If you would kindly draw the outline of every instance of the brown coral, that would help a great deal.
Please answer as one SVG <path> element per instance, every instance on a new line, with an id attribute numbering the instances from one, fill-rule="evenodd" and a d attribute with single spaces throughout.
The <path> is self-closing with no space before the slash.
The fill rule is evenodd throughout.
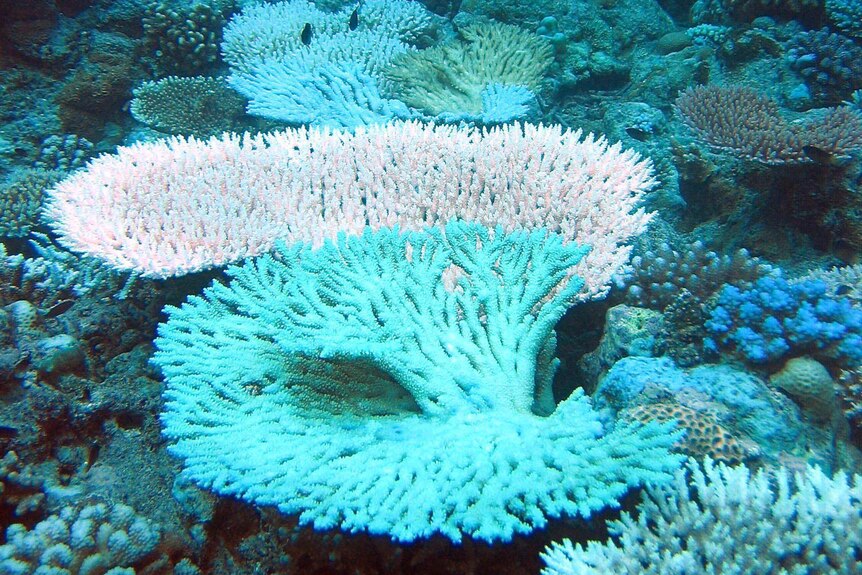
<path id="1" fill-rule="evenodd" d="M 845 156 L 851 151 L 862 147 L 862 116 L 849 106 L 823 109 L 803 122 L 790 122 L 782 115 L 776 102 L 750 88 L 742 87 L 698 86 L 684 91 L 675 101 L 675 108 L 682 120 L 694 133 L 697 138 L 716 148 L 736 152 L 745 158 L 768 164 L 804 163 L 826 156 Z"/>
<path id="2" fill-rule="evenodd" d="M 655 403 L 639 405 L 622 411 L 621 418 L 646 423 L 652 421 L 664 422 L 676 420 L 678 428 L 685 432 L 685 436 L 676 443 L 675 449 L 680 452 L 701 459 L 706 456 L 730 464 L 737 464 L 760 455 L 760 449 L 737 438 L 719 423 L 715 415 L 705 411 L 699 411 L 679 404 L 672 400 L 664 400 Z"/>
<path id="3" fill-rule="evenodd" d="M 772 375 L 769 380 L 771 384 L 785 392 L 809 414 L 818 421 L 829 421 L 834 413 L 837 406 L 833 381 L 827 369 L 818 361 L 809 357 L 797 357 L 787 361 L 781 371 Z"/>

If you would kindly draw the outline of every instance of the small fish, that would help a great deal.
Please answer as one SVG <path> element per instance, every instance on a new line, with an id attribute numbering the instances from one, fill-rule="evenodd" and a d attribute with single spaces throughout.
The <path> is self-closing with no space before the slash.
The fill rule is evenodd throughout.
<path id="1" fill-rule="evenodd" d="M 839 155 L 814 145 L 806 145 L 802 147 L 803 153 L 810 159 L 814 161 L 815 163 L 827 166 L 842 166 L 847 164 L 850 160 L 850 157 Z"/>
<path id="2" fill-rule="evenodd" d="M 71 299 L 67 299 L 59 302 L 48 309 L 45 313 L 45 317 L 50 318 L 55 317 L 60 315 L 66 311 L 71 308 L 75 301 Z"/>
<path id="3" fill-rule="evenodd" d="M 625 129 L 626 133 L 633 138 L 640 141 L 644 141 L 648 139 L 650 135 L 650 133 L 642 129 L 635 127 L 630 127 Z"/>
<path id="4" fill-rule="evenodd" d="M 358 4 L 352 12 L 349 19 L 348 26 L 350 31 L 356 30 L 358 26 L 359 22 L 359 10 L 360 6 Z"/>
<path id="5" fill-rule="evenodd" d="M 835 291 L 836 295 L 841 296 L 845 295 L 851 292 L 852 291 L 852 287 L 845 284 L 842 284 L 837 287 Z"/>
<path id="6" fill-rule="evenodd" d="M 18 429 L 14 427 L 4 425 L 0 425 L 0 439 L 12 439 L 18 435 Z"/>
<path id="7" fill-rule="evenodd" d="M 85 471 L 90 469 L 97 460 L 100 452 L 100 448 L 99 444 L 94 441 L 91 441 L 88 447 L 87 454 L 85 462 Z"/>
<path id="8" fill-rule="evenodd" d="M 306 46 L 310 45 L 313 35 L 313 31 L 312 27 L 310 23 L 306 23 L 302 29 L 300 36 L 301 42 Z"/>

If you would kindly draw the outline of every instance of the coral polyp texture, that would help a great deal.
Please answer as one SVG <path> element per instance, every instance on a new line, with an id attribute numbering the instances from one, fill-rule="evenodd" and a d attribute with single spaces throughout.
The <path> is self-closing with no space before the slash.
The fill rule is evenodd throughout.
<path id="1" fill-rule="evenodd" d="M 169 320 L 160 326 L 154 359 L 167 380 L 162 419 L 172 452 L 184 460 L 186 475 L 206 488 L 299 515 L 300 522 L 321 529 L 333 528 L 382 534 L 405 541 L 441 534 L 457 542 L 464 535 L 487 541 L 501 540 L 545 526 L 549 518 L 590 514 L 616 502 L 632 485 L 665 481 L 680 460 L 667 450 L 678 437 L 664 424 L 621 424 L 606 430 L 581 390 L 555 407 L 550 388 L 556 367 L 554 326 L 584 286 L 574 269 L 586 250 L 543 230 L 506 232 L 501 226 L 490 230 L 478 224 L 456 221 L 427 231 L 367 230 L 360 236 L 343 235 L 317 249 L 299 243 L 229 269 L 230 284 L 217 283 L 179 308 L 168 308 Z"/>
<path id="2" fill-rule="evenodd" d="M 673 485 L 647 489 L 647 498 L 639 505 L 637 518 L 625 512 L 620 519 L 608 524 L 613 540 L 607 543 L 591 542 L 585 546 L 565 540 L 549 547 L 543 555 L 546 565 L 542 575 L 643 575 L 685 573 L 784 575 L 794 573 L 816 575 L 853 575 L 862 572 L 862 477 L 839 472 L 832 478 L 813 466 L 792 476 L 785 467 L 774 473 L 762 470 L 752 474 L 745 466 L 731 467 L 707 461 L 702 468 L 694 462 L 677 472 Z"/>
<path id="3" fill-rule="evenodd" d="M 270 250 L 278 239 L 318 244 L 342 231 L 351 233 L 398 224 L 403 230 L 443 224 L 457 217 L 492 226 L 501 224 L 507 229 L 544 227 L 572 241 L 593 247 L 576 269 L 587 281 L 585 297 L 605 292 L 613 274 L 626 262 L 631 248 L 625 242 L 644 228 L 651 216 L 636 206 L 654 182 L 649 162 L 602 139 L 554 126 L 508 126 L 482 131 L 407 122 L 346 132 L 299 128 L 255 137 L 230 135 L 206 141 L 180 138 L 122 148 L 114 155 L 100 157 L 51 190 L 47 215 L 66 247 L 101 258 L 116 267 L 159 278 L 183 274 L 229 263 Z"/>
<path id="4" fill-rule="evenodd" d="M 170 76 L 156 81 L 148 81 L 135 88 L 130 106 L 130 113 L 137 120 L 157 130 L 172 134 L 195 135 L 199 137 L 205 137 L 228 131 L 236 124 L 236 120 L 244 113 L 245 101 L 240 95 L 228 87 L 223 79 L 206 77 L 184 77 Z"/>
<path id="5" fill-rule="evenodd" d="M 811 162 L 810 152 L 843 156 L 862 147 L 862 115 L 850 106 L 822 109 L 803 122 L 791 122 L 784 117 L 775 101 L 748 87 L 726 87 L 710 85 L 691 88 L 683 92 L 675 101 L 675 108 L 682 120 L 698 138 L 716 148 L 737 153 L 740 157 L 768 164 L 789 164 Z"/>

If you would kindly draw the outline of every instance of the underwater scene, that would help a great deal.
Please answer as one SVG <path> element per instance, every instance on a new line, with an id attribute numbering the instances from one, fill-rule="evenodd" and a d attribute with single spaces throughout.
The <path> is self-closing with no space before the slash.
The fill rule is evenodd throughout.
<path id="1" fill-rule="evenodd" d="M 862 575 L 862 0 L 0 0 L 0 575 Z"/>

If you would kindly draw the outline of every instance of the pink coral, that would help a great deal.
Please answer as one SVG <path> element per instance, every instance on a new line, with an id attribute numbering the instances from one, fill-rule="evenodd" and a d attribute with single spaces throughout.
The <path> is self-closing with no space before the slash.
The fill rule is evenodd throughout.
<path id="1" fill-rule="evenodd" d="M 593 249 L 578 267 L 591 297 L 606 291 L 611 275 L 624 265 L 630 252 L 625 242 L 644 228 L 650 216 L 636 207 L 644 192 L 654 185 L 649 162 L 605 140 L 555 126 L 506 126 L 483 131 L 407 122 L 361 129 L 353 133 L 300 128 L 258 136 L 229 135 L 204 141 L 179 138 L 122 148 L 115 155 L 103 156 L 52 189 L 47 213 L 63 242 L 71 249 L 104 259 L 116 268 L 133 270 L 150 277 L 169 277 L 221 265 L 270 250 L 276 240 L 321 242 L 343 231 L 355 234 L 368 225 L 376 228 L 398 224 L 403 229 L 413 229 L 461 218 L 510 229 L 544 227 Z"/>

